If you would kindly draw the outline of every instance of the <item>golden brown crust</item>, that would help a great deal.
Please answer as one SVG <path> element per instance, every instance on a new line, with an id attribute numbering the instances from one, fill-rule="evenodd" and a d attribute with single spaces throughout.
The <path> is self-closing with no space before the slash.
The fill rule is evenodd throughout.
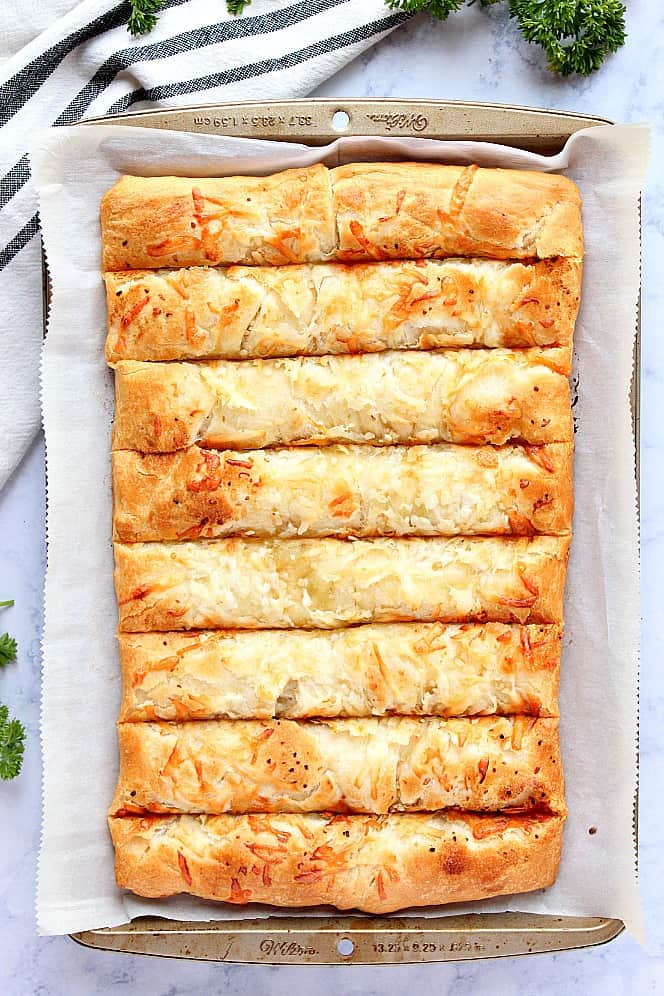
<path id="1" fill-rule="evenodd" d="M 195 179 L 176 177 L 122 177 L 104 196 L 101 207 L 103 267 L 105 271 L 231 263 L 274 265 L 321 260 L 333 255 L 336 240 L 329 171 L 323 166 L 315 165 L 307 168 L 287 170 L 267 177 L 238 177 Z"/>
<path id="2" fill-rule="evenodd" d="M 114 538 L 124 542 L 211 538 L 235 535 L 292 537 L 406 535 L 520 535 L 569 533 L 572 522 L 572 445 L 563 443 L 537 447 L 461 447 L 456 445 L 397 447 L 330 446 L 243 452 L 205 450 L 196 446 L 170 454 L 145 454 L 119 449 L 113 453 Z"/>
<path id="3" fill-rule="evenodd" d="M 437 621 L 561 622 L 569 537 L 537 537 L 530 539 L 481 538 L 341 540 L 250 540 L 228 539 L 192 542 L 115 545 L 116 569 L 115 578 L 122 632 L 211 628 L 312 628 L 333 629 L 364 622 Z"/>
<path id="4" fill-rule="evenodd" d="M 579 193 L 573 182 L 561 176 L 534 172 L 412 163 L 349 164 L 329 171 L 320 165 L 278 173 L 268 177 L 232 177 L 214 179 L 123 177 L 103 198 L 101 213 L 104 271 L 242 263 L 271 265 L 332 260 L 351 261 L 453 256 L 477 256 L 520 259 L 565 257 L 580 258 L 583 252 Z"/>
<path id="5" fill-rule="evenodd" d="M 580 193 L 574 183 L 563 176 L 527 171 L 409 163 L 360 163 L 336 167 L 332 172 L 334 208 L 338 234 L 337 258 L 343 260 L 461 256 L 484 256 L 498 259 L 515 258 L 583 257 Z"/>
<path id="6" fill-rule="evenodd" d="M 360 443 L 374 445 L 446 442 L 501 445 L 513 439 L 532 444 L 571 441 L 573 435 L 568 381 L 561 367 L 558 349 L 516 351 L 495 349 L 372 354 L 285 359 L 158 364 L 124 360 L 116 366 L 116 415 L 112 448 L 167 453 L 199 442 L 207 448 L 249 449 L 294 444 Z"/>
<path id="7" fill-rule="evenodd" d="M 176 270 L 145 270 L 105 274 L 108 315 L 107 359 L 112 365 L 123 359 L 162 361 L 189 359 L 221 359 L 376 352 L 388 349 L 431 349 L 475 346 L 500 347 L 563 346 L 569 374 L 573 328 L 579 302 L 581 262 L 566 259 L 546 260 L 532 264 L 458 259 L 347 265 L 341 264 L 270 267 L 192 268 Z"/>
<path id="8" fill-rule="evenodd" d="M 171 723 L 119 723 L 120 774 L 110 814 L 157 813 L 348 812 L 383 814 L 400 811 L 434 811 L 451 808 L 493 812 L 515 807 L 526 810 L 541 806 L 561 814 L 565 809 L 557 720 L 521 716 L 447 719 L 399 717 L 302 721 L 284 719 Z"/>
<path id="9" fill-rule="evenodd" d="M 555 816 L 476 816 L 469 814 L 432 814 L 392 815 L 384 817 L 295 815 L 265 816 L 191 816 L 112 818 L 108 821 L 116 851 L 116 877 L 118 886 L 150 898 L 186 892 L 210 900 L 243 904 L 257 902 L 286 907 L 330 904 L 340 909 L 356 909 L 378 914 L 414 906 L 427 906 L 480 899 L 548 887 L 555 880 L 561 853 L 563 818 Z"/>
<path id="10" fill-rule="evenodd" d="M 306 168 L 262 178 L 124 178 L 103 198 L 102 224 L 109 321 L 107 359 L 117 367 L 114 439 L 114 529 L 123 688 L 119 780 L 110 821 L 118 884 L 150 897 L 186 892 L 213 900 L 295 906 L 326 903 L 375 913 L 547 887 L 557 874 L 565 807 L 556 713 L 563 596 L 572 512 L 572 424 L 568 380 L 583 253 L 579 190 L 564 177 L 522 171 L 401 163 Z"/>
<path id="11" fill-rule="evenodd" d="M 458 716 L 520 714 L 558 716 L 557 693 L 563 628 L 555 625 L 396 623 L 360 626 L 329 632 L 305 631 L 199 631 L 192 633 L 147 633 L 118 635 L 124 688 L 119 721 L 128 722 L 266 718 L 355 717 L 398 715 Z"/>

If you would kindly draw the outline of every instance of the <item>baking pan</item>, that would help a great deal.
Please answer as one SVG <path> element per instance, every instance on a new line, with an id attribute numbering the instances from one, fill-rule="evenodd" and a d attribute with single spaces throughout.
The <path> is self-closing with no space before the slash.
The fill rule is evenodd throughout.
<path id="1" fill-rule="evenodd" d="M 453 961 L 509 956 L 593 946 L 613 940 L 625 927 L 618 919 L 525 914 L 513 912 L 428 917 L 332 916 L 275 916 L 250 920 L 177 921 L 158 917 L 142 917 L 124 925 L 72 934 L 73 940 L 88 947 L 139 954 L 229 962 L 275 964 L 386 964 Z M 583 128 L 613 123 L 607 119 L 575 113 L 480 103 L 419 100 L 307 100 L 204 105 L 123 114 L 85 122 L 207 133 L 323 145 L 343 136 L 419 137 L 445 140 L 466 139 L 499 143 L 551 155 L 560 151 L 571 134 Z M 635 439 L 638 445 L 640 332 L 637 328 L 632 404 Z"/>

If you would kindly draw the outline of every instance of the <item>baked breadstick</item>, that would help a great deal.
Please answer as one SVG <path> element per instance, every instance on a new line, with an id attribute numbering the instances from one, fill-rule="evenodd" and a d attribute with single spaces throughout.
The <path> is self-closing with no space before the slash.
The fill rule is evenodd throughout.
<path id="1" fill-rule="evenodd" d="M 562 631 L 558 625 L 452 624 L 397 623 L 354 627 L 333 631 L 199 631 L 192 633 L 154 633 L 120 634 L 119 640 L 124 689 L 119 719 L 124 722 L 189 720 L 383 716 L 399 714 L 450 717 L 499 714 L 558 715 L 557 697 Z"/>
<path id="2" fill-rule="evenodd" d="M 498 811 L 508 807 L 530 808 L 543 805 L 555 812 L 565 812 L 564 794 L 558 738 L 558 720 L 523 717 L 488 717 L 472 719 L 395 718 L 298 721 L 286 719 L 173 723 L 119 723 L 120 773 L 111 815 L 124 815 L 144 812 L 223 813 L 276 812 L 353 812 L 383 814 L 394 811 L 432 811 L 454 807 L 474 811 Z"/>
<path id="3" fill-rule="evenodd" d="M 561 346 L 565 351 L 569 374 L 573 328 L 579 302 L 581 263 L 561 258 L 529 264 L 459 259 L 443 261 L 262 267 L 200 268 L 105 273 L 108 316 L 107 360 L 112 364 L 123 359 L 159 361 L 191 359 L 242 358 L 375 352 L 390 349 L 429 349 L 477 346 L 498 347 Z"/>
<path id="4" fill-rule="evenodd" d="M 349 164 L 328 170 L 322 165 L 284 171 L 267 177 L 188 178 L 123 176 L 103 197 L 101 215 L 104 271 L 233 263 L 273 265 L 336 260 L 350 261 L 459 256 L 524 259 L 583 256 L 579 191 L 566 177 L 536 172 L 406 162 Z"/>
<path id="5" fill-rule="evenodd" d="M 306 168 L 286 170 L 267 177 L 239 177 L 190 179 L 178 177 L 143 177 L 123 176 L 103 197 L 101 209 L 103 271 L 143 268 L 175 267 L 205 264 L 239 263 L 271 265 L 320 261 L 332 258 L 337 247 L 332 200 L 330 171 L 321 164 Z"/>
<path id="6" fill-rule="evenodd" d="M 211 538 L 234 535 L 292 537 L 406 535 L 568 534 L 572 523 L 572 444 L 562 443 L 536 447 L 462 447 L 453 445 L 397 447 L 330 446 L 220 453 L 195 446 L 170 454 L 145 454 L 119 449 L 113 455 L 114 537 L 124 542 Z"/>
<path id="7" fill-rule="evenodd" d="M 336 540 L 251 540 L 229 539 L 192 542 L 115 545 L 116 568 L 115 577 L 121 630 L 127 632 L 214 628 L 313 628 L 334 629 L 365 622 L 416 621 L 449 621 L 562 622 L 562 606 L 569 537 L 539 537 L 509 540 L 492 538 Z"/>
<path id="8" fill-rule="evenodd" d="M 250 449 L 292 444 L 360 443 L 373 445 L 447 442 L 501 445 L 513 439 L 533 444 L 570 441 L 573 434 L 568 381 L 558 364 L 559 351 L 533 349 L 525 351 L 483 350 L 395 353 L 263 360 L 159 364 L 124 360 L 116 366 L 116 416 L 112 448 L 156 452 L 169 452 L 198 443 L 208 448 Z"/>
<path id="9" fill-rule="evenodd" d="M 579 258 L 583 255 L 580 194 L 574 183 L 561 175 L 506 169 L 483 169 L 473 165 L 464 167 L 419 163 L 352 163 L 332 169 L 334 215 L 338 232 L 336 258 L 345 261 L 371 259 L 461 256 L 485 256 L 497 259 L 568 257 Z"/>
<path id="10" fill-rule="evenodd" d="M 452 812 L 377 817 L 328 815 L 154 816 L 109 819 L 116 856 L 116 884 L 148 898 L 188 893 L 210 900 L 244 904 L 257 902 L 286 907 L 327 905 L 379 914 L 405 908 L 482 899 L 498 895 L 526 892 L 552 885 L 559 866 L 564 818 L 535 813 L 528 815 L 480 815 Z"/>

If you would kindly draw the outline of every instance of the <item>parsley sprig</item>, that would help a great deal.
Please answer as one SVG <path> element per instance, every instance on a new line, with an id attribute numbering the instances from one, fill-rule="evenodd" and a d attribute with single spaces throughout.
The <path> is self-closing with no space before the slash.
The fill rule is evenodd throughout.
<path id="1" fill-rule="evenodd" d="M 130 0 L 131 8 L 131 12 L 127 26 L 131 35 L 135 37 L 150 32 L 156 24 L 158 17 L 158 13 L 163 6 L 164 0 Z"/>
<path id="2" fill-rule="evenodd" d="M 421 11 L 425 11 L 435 18 L 441 20 L 446 20 L 451 13 L 459 11 L 467 2 L 467 0 L 386 0 L 387 6 L 405 11 L 411 13 L 417 13 Z M 485 5 L 486 0 L 480 0 L 481 4 Z"/>
<path id="3" fill-rule="evenodd" d="M 17 654 L 17 645 L 16 640 L 11 637 L 8 633 L 0 634 L 0 670 L 8 664 L 16 660 Z"/>
<path id="4" fill-rule="evenodd" d="M 251 0 L 226 0 L 226 5 L 229 13 L 235 16 L 242 14 L 245 8 L 251 4 Z"/>
<path id="5" fill-rule="evenodd" d="M 507 0 L 509 16 L 515 20 L 526 41 L 541 46 L 546 55 L 548 68 L 553 72 L 566 76 L 575 73 L 586 76 L 598 69 L 608 55 L 616 52 L 626 42 L 625 5 L 619 0 Z M 389 7 L 411 12 L 426 11 L 437 19 L 444 20 L 467 4 L 472 6 L 477 0 L 385 0 Z M 479 0 L 481 7 L 490 6 L 505 0 Z"/>
<path id="6" fill-rule="evenodd" d="M 526 41 L 540 45 L 546 54 L 549 69 L 564 76 L 577 73 L 586 77 L 599 68 L 608 54 L 614 53 L 626 42 L 625 5 L 619 0 L 510 0 L 510 16 L 516 20 Z"/>
<path id="7" fill-rule="evenodd" d="M 164 6 L 165 0 L 130 0 L 131 11 L 127 25 L 130 34 L 135 37 L 148 33 L 153 29 L 157 22 L 159 13 Z M 226 5 L 229 13 L 236 16 L 242 13 L 245 8 L 251 4 L 251 0 L 226 0 Z"/>
<path id="8" fill-rule="evenodd" d="M 25 729 L 19 720 L 9 717 L 8 707 L 0 704 L 0 780 L 10 780 L 16 777 L 20 772 L 23 760 L 25 745 Z"/>
<path id="9" fill-rule="evenodd" d="M 9 717 L 8 706 L 0 704 L 0 779 L 7 780 L 15 778 L 20 772 L 23 759 L 25 744 L 25 728 L 19 720 Z M 7 632 L 0 636 L 0 671 L 9 663 L 16 660 L 17 654 L 17 643 Z M 14 605 L 14 599 L 0 601 L 0 608 L 7 608 Z"/>

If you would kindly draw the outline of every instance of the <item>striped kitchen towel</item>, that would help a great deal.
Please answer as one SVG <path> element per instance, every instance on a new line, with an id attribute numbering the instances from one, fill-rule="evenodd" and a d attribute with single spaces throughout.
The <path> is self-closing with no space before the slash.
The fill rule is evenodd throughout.
<path id="1" fill-rule="evenodd" d="M 70 124 L 82 118 L 169 105 L 302 96 L 403 22 L 409 15 L 390 11 L 381 0 L 255 0 L 239 19 L 228 15 L 224 0 L 166 0 L 156 28 L 148 35 L 133 40 L 125 29 L 131 6 L 126 1 L 109 9 L 109 0 L 86 0 L 0 67 L 0 342 L 3 360 L 0 366 L 0 489 L 19 462 L 39 427 L 39 352 L 42 335 L 41 270 L 36 197 L 31 185 L 27 147 L 37 128 Z"/>

